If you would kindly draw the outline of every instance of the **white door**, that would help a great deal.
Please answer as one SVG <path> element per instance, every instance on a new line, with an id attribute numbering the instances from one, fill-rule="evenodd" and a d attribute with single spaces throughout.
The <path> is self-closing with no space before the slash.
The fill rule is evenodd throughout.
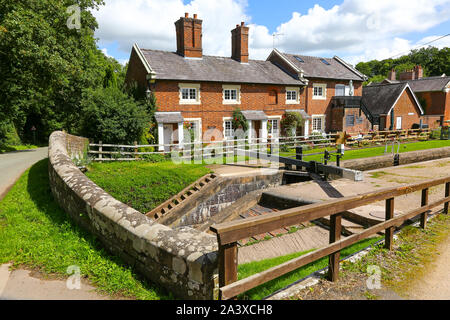
<path id="1" fill-rule="evenodd" d="M 167 145 L 172 143 L 173 125 L 171 124 L 165 124 L 164 127 L 164 144 Z M 165 152 L 169 152 L 170 150 L 170 146 L 164 146 L 164 150 Z"/>
<path id="2" fill-rule="evenodd" d="M 396 129 L 398 130 L 402 129 L 402 117 L 396 117 Z"/>

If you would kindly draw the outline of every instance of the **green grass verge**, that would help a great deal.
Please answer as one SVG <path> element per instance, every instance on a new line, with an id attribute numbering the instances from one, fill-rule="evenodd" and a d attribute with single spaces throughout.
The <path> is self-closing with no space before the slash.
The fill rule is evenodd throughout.
<path id="1" fill-rule="evenodd" d="M 239 296 L 240 299 L 259 300 L 278 290 L 283 288 L 294 282 L 307 276 L 314 272 L 328 266 L 328 257 L 325 257 L 289 273 L 285 275 L 254 288 Z M 300 252 L 265 260 L 247 263 L 238 266 L 238 280 L 243 279 L 260 272 L 268 269 L 305 254 L 314 250 L 310 250 L 308 251 Z M 375 238 L 366 239 L 346 248 L 341 251 L 341 258 L 344 258 L 369 246 L 381 239 L 383 237 L 377 237 Z"/>
<path id="2" fill-rule="evenodd" d="M 10 152 L 17 151 L 27 150 L 34 149 L 38 148 L 38 146 L 32 145 L 26 144 L 28 145 L 0 145 L 0 153 Z"/>
<path id="3" fill-rule="evenodd" d="M 176 165 L 170 161 L 152 163 L 141 161 L 131 162 L 91 163 L 88 167 L 86 174 L 90 179 L 115 198 L 141 212 L 146 213 L 178 193 L 190 184 L 212 171 L 203 165 L 189 164 L 184 164 Z"/>
<path id="4" fill-rule="evenodd" d="M 426 141 L 407 143 L 402 143 L 399 151 L 400 153 L 414 151 L 437 148 L 445 147 L 450 146 L 450 140 L 430 140 Z M 385 145 L 378 147 L 370 147 L 363 149 L 350 150 L 346 150 L 344 155 L 341 159 L 341 161 L 355 159 L 373 157 L 377 156 L 381 156 L 385 154 Z M 319 152 L 323 152 L 324 150 L 328 150 L 332 152 L 336 152 L 336 148 L 330 147 L 326 148 L 312 149 L 304 152 L 304 154 L 314 153 Z M 317 155 L 309 156 L 304 158 L 305 161 L 323 161 L 323 154 L 321 155 Z M 282 156 L 291 156 L 295 155 L 295 151 L 293 150 L 290 152 L 283 152 L 279 154 Z M 392 154 L 392 145 L 390 145 L 387 150 L 388 154 Z M 336 157 L 332 156 L 330 161 L 335 161 Z M 397 145 L 395 145 L 394 151 L 397 152 Z"/>
<path id="5" fill-rule="evenodd" d="M 162 299 L 171 298 L 167 293 L 155 286 L 149 284 L 143 280 L 118 258 L 107 253 L 96 238 L 75 225 L 54 200 L 50 189 L 47 169 L 48 158 L 37 163 L 24 173 L 5 197 L 0 203 L 0 263 L 14 262 L 14 266 L 24 265 L 29 268 L 38 269 L 45 275 L 50 274 L 59 276 L 63 278 L 67 277 L 66 271 L 69 266 L 76 265 L 80 267 L 82 276 L 87 278 L 92 284 L 98 287 L 99 292 L 113 296 L 118 295 L 138 299 Z"/>

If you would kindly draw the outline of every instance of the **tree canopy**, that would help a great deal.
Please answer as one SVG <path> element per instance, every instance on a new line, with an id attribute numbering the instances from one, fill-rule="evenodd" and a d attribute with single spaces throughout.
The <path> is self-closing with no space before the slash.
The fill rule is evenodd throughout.
<path id="1" fill-rule="evenodd" d="M 369 81 L 376 82 L 382 81 L 392 69 L 395 69 L 398 74 L 406 70 L 412 69 L 415 65 L 419 65 L 423 66 L 424 76 L 439 76 L 443 74 L 450 75 L 450 48 L 446 47 L 440 50 L 436 47 L 428 46 L 430 47 L 413 50 L 407 55 L 402 56 L 396 59 L 374 60 L 366 62 L 361 62 L 356 65 L 356 69 L 369 77 Z"/>
<path id="2" fill-rule="evenodd" d="M 18 1 L 0 0 L 0 123 L 14 123 L 21 138 L 25 139 L 31 135 L 31 127 L 37 127 L 37 135 L 42 142 L 46 141 L 51 131 L 63 129 L 74 134 L 81 132 L 83 108 L 86 107 L 86 95 L 94 93 L 106 88 L 114 88 L 107 91 L 123 90 L 123 85 L 125 70 L 115 59 L 106 57 L 98 48 L 94 33 L 98 25 L 91 11 L 104 4 L 104 0 L 24 0 Z M 70 25 L 74 12 L 67 8 L 76 4 L 80 9 L 80 25 L 76 28 L 71 28 Z M 128 105 L 136 102 L 132 100 L 127 101 Z M 116 91 L 115 98 L 119 95 Z"/>

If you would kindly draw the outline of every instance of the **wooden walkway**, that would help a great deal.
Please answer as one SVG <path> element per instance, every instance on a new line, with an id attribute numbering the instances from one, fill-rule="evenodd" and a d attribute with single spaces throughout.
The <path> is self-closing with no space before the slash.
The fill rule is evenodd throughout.
<path id="1" fill-rule="evenodd" d="M 292 233 L 277 237 L 248 246 L 240 247 L 238 251 L 238 263 L 240 264 L 272 258 L 289 254 L 323 247 L 329 244 L 329 230 L 317 226 L 310 226 Z"/>

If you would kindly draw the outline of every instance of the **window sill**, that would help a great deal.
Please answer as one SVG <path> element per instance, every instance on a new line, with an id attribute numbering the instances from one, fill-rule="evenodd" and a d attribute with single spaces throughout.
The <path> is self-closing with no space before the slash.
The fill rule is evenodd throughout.
<path id="1" fill-rule="evenodd" d="M 200 105 L 201 103 L 201 101 L 187 100 L 180 100 L 179 103 L 181 105 Z"/>

